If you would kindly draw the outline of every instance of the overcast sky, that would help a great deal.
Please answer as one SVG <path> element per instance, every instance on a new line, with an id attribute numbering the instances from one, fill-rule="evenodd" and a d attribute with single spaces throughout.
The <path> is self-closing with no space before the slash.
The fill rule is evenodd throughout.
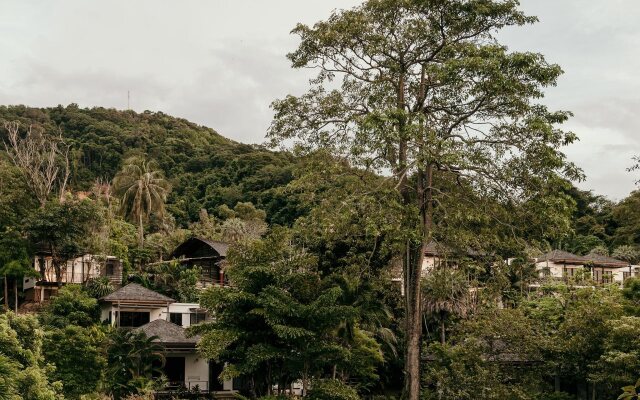
<path id="1" fill-rule="evenodd" d="M 301 0 L 113 1 L 50 1 L 0 0 L 0 104 L 20 104 L 42 106 L 76 103 L 83 107 L 100 106 L 122 109 L 127 108 L 127 91 L 131 92 L 131 109 L 161 111 L 214 128 L 224 136 L 243 142 L 260 143 L 271 120 L 270 101 L 290 93 L 302 93 L 307 85 L 307 73 L 291 70 L 284 55 L 296 47 L 296 39 L 288 33 L 297 22 L 311 23 L 324 18 L 334 9 L 350 7 L 360 2 L 351 0 Z M 523 10 L 540 18 L 541 23 L 529 27 L 508 30 L 500 36 L 513 49 L 543 52 L 549 60 L 560 64 L 565 72 L 557 87 L 549 90 L 545 102 L 554 107 L 573 111 L 576 115 L 566 127 L 579 134 L 581 141 L 565 149 L 569 158 L 583 168 L 589 178 L 579 186 L 619 200 L 634 189 L 634 180 L 640 177 L 626 172 L 633 154 L 640 154 L 640 122 L 634 117 L 640 109 L 640 0 L 521 0 Z"/>

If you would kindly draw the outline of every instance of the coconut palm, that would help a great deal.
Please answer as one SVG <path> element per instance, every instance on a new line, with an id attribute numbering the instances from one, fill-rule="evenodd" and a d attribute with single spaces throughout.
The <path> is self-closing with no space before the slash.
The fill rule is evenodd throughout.
<path id="1" fill-rule="evenodd" d="M 163 218 L 165 214 L 165 203 L 170 187 L 163 174 L 154 161 L 148 161 L 139 157 L 133 157 L 126 160 L 122 169 L 116 176 L 113 181 L 115 192 L 120 198 L 122 215 L 138 225 L 138 234 L 139 246 L 143 248 L 144 240 L 144 222 L 148 221 L 151 213 Z"/>
<path id="2" fill-rule="evenodd" d="M 163 347 L 157 343 L 157 336 L 146 337 L 145 332 L 116 329 L 110 333 L 107 343 L 107 358 L 108 366 L 105 372 L 108 391 L 116 398 L 121 398 L 129 394 L 138 392 L 140 388 L 146 386 L 158 375 L 162 372 L 161 368 L 165 361 Z"/>
<path id="3" fill-rule="evenodd" d="M 358 311 L 357 317 L 346 319 L 342 322 L 336 334 L 348 342 L 353 340 L 358 327 L 363 330 L 370 333 L 379 340 L 385 352 L 392 356 L 397 356 L 396 343 L 397 345 L 397 339 L 393 331 L 389 328 L 392 322 L 393 314 L 389 308 L 374 290 L 370 281 L 362 279 L 359 275 L 350 275 L 346 273 L 344 274 L 335 276 L 333 279 L 336 285 L 341 288 L 342 294 L 340 301 L 343 305 L 352 306 Z"/>
<path id="4" fill-rule="evenodd" d="M 465 316 L 469 308 L 469 286 L 466 276 L 458 270 L 447 268 L 439 268 L 432 271 L 423 282 L 423 297 L 424 311 L 439 319 L 440 325 L 440 335 L 441 343 L 444 344 L 446 339 L 446 320 L 449 315 Z"/>

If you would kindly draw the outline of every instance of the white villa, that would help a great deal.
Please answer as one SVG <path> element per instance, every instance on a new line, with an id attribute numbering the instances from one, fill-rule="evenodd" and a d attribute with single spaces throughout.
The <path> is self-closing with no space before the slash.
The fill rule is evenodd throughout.
<path id="1" fill-rule="evenodd" d="M 540 277 L 550 277 L 558 279 L 568 279 L 576 276 L 580 274 L 585 274 L 595 282 L 600 284 L 617 283 L 621 284 L 628 278 L 640 274 L 640 266 L 631 265 L 627 262 L 606 256 L 596 255 L 579 256 L 562 250 L 554 250 L 544 255 L 535 259 L 536 269 L 539 271 Z"/>
<path id="2" fill-rule="evenodd" d="M 111 256 L 103 256 L 86 254 L 68 261 L 65 266 L 61 269 L 61 284 L 75 283 L 78 284 L 84 284 L 90 279 L 100 277 L 108 277 L 115 287 L 119 287 L 122 281 L 122 262 L 118 258 Z M 40 275 L 36 278 L 32 277 L 25 277 L 23 281 L 23 289 L 26 293 L 27 300 L 31 301 L 40 302 L 48 299 L 57 292 L 58 288 L 57 278 L 53 264 L 51 255 L 44 253 L 38 253 L 34 259 L 33 268 Z"/>
<path id="3" fill-rule="evenodd" d="M 168 390 L 184 387 L 191 390 L 195 388 L 204 393 L 210 393 L 217 397 L 230 397 L 235 392 L 232 379 L 221 382 L 217 379 L 223 366 L 201 357 L 196 348 L 199 337 L 187 337 L 185 328 L 207 320 L 210 316 L 196 303 L 178 303 L 173 299 L 137 284 L 131 283 L 100 299 L 102 314 L 102 320 L 116 327 L 134 329 L 142 331 L 149 337 L 156 336 L 156 341 L 164 347 L 165 355 L 165 363 L 163 370 L 169 382 Z"/>
<path id="4" fill-rule="evenodd" d="M 434 268 L 446 265 L 455 266 L 461 257 L 479 258 L 487 255 L 485 254 L 469 248 L 463 251 L 462 253 L 453 251 L 453 250 L 445 245 L 432 240 L 426 247 L 424 260 L 422 266 L 422 274 L 423 276 L 427 274 Z"/>

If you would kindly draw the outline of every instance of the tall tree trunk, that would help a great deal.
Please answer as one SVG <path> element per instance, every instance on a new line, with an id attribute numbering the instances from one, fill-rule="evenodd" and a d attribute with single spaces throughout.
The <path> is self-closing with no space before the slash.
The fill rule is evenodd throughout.
<path id="1" fill-rule="evenodd" d="M 7 276 L 5 273 L 4 278 L 4 300 L 5 310 L 9 310 L 9 306 L 8 297 L 9 296 L 8 289 L 8 285 Z"/>
<path id="2" fill-rule="evenodd" d="M 421 284 L 422 267 L 424 260 L 427 246 L 431 240 L 432 234 L 432 217 L 433 213 L 432 200 L 432 166 L 428 165 L 426 170 L 418 170 L 418 202 L 422 225 L 422 237 L 420 245 L 414 248 L 407 243 L 406 264 L 406 290 L 407 348 L 405 366 L 407 396 L 409 400 L 418 400 L 420 396 L 420 362 L 422 331 L 422 315 Z M 405 202 L 411 202 L 408 195 Z"/>
<path id="3" fill-rule="evenodd" d="M 14 308 L 16 315 L 18 312 L 18 277 L 14 277 Z"/>
<path id="4" fill-rule="evenodd" d="M 144 244 L 144 231 L 142 215 L 141 213 L 139 216 L 138 236 L 139 245 L 140 249 L 142 249 Z"/>
<path id="5" fill-rule="evenodd" d="M 407 324 L 406 328 L 407 334 L 405 370 L 407 385 L 407 395 L 409 400 L 418 400 L 420 392 L 420 353 L 422 330 L 420 288 L 420 256 L 416 257 L 417 250 L 412 251 L 410 243 L 408 243 L 406 266 L 407 275 L 406 294 L 406 319 Z M 422 250 L 424 246 L 420 246 L 418 251 Z"/>
<path id="6" fill-rule="evenodd" d="M 446 339 L 445 312 L 441 310 L 440 315 L 440 340 L 442 345 L 446 344 Z"/>
<path id="7" fill-rule="evenodd" d="M 59 261 L 55 261 L 55 260 L 52 256 L 52 263 L 54 267 L 56 277 L 56 281 L 58 288 L 62 287 L 62 266 L 61 266 Z"/>

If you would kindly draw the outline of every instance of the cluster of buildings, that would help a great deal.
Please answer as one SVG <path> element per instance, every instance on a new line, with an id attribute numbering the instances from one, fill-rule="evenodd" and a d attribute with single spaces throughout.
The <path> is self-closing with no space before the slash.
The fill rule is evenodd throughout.
<path id="1" fill-rule="evenodd" d="M 207 393 L 217 398 L 234 398 L 239 383 L 232 380 L 219 381 L 223 365 L 202 357 L 197 350 L 199 336 L 188 336 L 185 328 L 208 320 L 212 317 L 196 303 L 183 303 L 135 283 L 123 284 L 123 262 L 115 257 L 96 256 L 88 254 L 69 261 L 57 277 L 51 255 L 44 251 L 36 253 L 34 268 L 38 273 L 38 278 L 24 277 L 23 287 L 27 301 L 38 303 L 55 296 L 61 284 L 86 284 L 90 279 L 107 277 L 117 290 L 99 300 L 102 321 L 115 327 L 142 331 L 163 347 L 165 360 L 162 370 L 168 381 L 166 392 L 185 389 Z M 214 285 L 224 285 L 228 283 L 224 275 L 225 260 L 228 248 L 228 244 L 199 238 L 190 238 L 177 247 L 171 256 L 171 261 L 176 261 L 187 269 L 197 265 L 202 270 L 198 285 L 203 288 Z"/>
<path id="2" fill-rule="evenodd" d="M 93 278 L 107 277 L 118 290 L 100 299 L 101 315 L 103 322 L 119 328 L 143 331 L 147 336 L 152 337 L 164 348 L 165 360 L 163 371 L 168 381 L 167 391 L 183 388 L 209 393 L 216 397 L 231 398 L 239 388 L 239 382 L 217 379 L 224 366 L 202 357 L 197 351 L 199 336 L 188 336 L 185 328 L 208 320 L 212 317 L 196 303 L 183 303 L 134 283 L 123 286 L 123 268 L 121 260 L 111 256 L 104 257 L 85 255 L 68 262 L 60 277 L 61 284 L 75 283 L 84 284 Z M 588 280 L 598 284 L 622 283 L 630 277 L 640 274 L 640 267 L 611 257 L 596 255 L 579 256 L 562 250 L 555 250 L 532 260 L 540 279 L 554 279 L 567 281 L 574 279 Z M 214 285 L 224 286 L 228 284 L 224 271 L 228 244 L 200 238 L 191 238 L 178 246 L 170 257 L 185 268 L 200 267 L 202 272 L 198 284 L 202 288 Z M 36 255 L 34 266 L 40 278 L 25 278 L 23 285 L 27 300 L 37 303 L 48 299 L 56 294 L 60 287 L 50 255 L 45 252 L 41 252 Z M 424 273 L 439 266 L 457 264 L 455 253 L 432 241 L 427 248 L 423 268 Z M 479 259 L 487 255 L 468 250 L 463 257 Z"/>
<path id="3" fill-rule="evenodd" d="M 616 283 L 622 285 L 626 279 L 640 274 L 640 265 L 633 265 L 628 262 L 604 255 L 592 254 L 581 256 L 562 250 L 554 250 L 529 260 L 534 265 L 540 279 L 549 279 L 568 282 L 574 281 L 591 282 L 602 285 Z M 431 242 L 427 247 L 423 267 L 424 274 L 441 265 L 456 265 L 460 257 L 457 253 L 435 242 Z M 472 259 L 486 258 L 488 255 L 468 249 L 463 256 Z M 530 286 L 540 286 L 537 282 Z"/>

